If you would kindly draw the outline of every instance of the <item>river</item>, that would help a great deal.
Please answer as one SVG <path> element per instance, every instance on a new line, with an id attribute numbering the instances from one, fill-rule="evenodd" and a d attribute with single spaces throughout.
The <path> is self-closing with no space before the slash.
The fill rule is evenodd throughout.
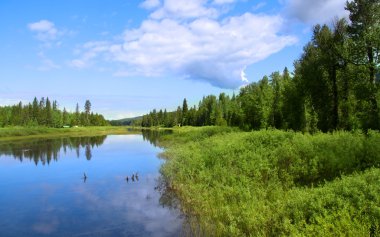
<path id="1" fill-rule="evenodd" d="M 164 161 L 157 156 L 162 150 L 154 145 L 155 141 L 139 135 L 109 135 L 92 137 L 72 137 L 49 139 L 22 140 L 0 144 L 0 236 L 159 236 L 180 236 L 184 229 L 184 219 L 176 204 L 164 190 L 159 169 Z"/>

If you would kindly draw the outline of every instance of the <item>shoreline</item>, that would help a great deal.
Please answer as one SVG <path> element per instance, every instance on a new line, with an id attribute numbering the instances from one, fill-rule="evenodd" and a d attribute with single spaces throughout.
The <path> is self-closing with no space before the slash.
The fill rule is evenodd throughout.
<path id="1" fill-rule="evenodd" d="M 159 131 L 163 131 L 174 130 L 171 128 L 166 128 L 156 127 L 148 128 L 144 127 L 124 126 L 98 126 L 80 127 L 62 128 L 40 127 L 27 127 L 16 126 L 12 127 L 8 127 L 0 128 L 0 142 L 4 142 L 11 141 L 28 139 L 49 138 L 55 138 L 68 136 L 72 137 L 73 136 L 83 137 L 84 136 L 109 135 L 136 134 L 142 134 L 141 130 Z"/>
<path id="2" fill-rule="evenodd" d="M 136 134 L 140 133 L 141 129 L 136 127 L 132 127 L 122 126 L 118 127 L 114 126 L 98 126 L 96 127 L 83 127 L 61 128 L 35 127 L 12 127 L 0 128 L 0 142 L 4 142 L 11 141 L 28 139 L 49 138 L 54 138 L 68 136 L 78 136 L 78 137 L 99 135 L 128 134 Z"/>

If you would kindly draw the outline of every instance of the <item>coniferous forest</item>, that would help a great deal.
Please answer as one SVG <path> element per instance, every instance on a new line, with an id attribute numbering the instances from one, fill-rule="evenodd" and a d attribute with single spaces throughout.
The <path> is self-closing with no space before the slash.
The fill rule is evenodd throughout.
<path id="1" fill-rule="evenodd" d="M 294 69 L 292 73 L 286 68 L 281 72 L 274 72 L 258 81 L 241 88 L 239 94 L 231 96 L 223 93 L 218 96 L 210 95 L 203 98 L 197 106 L 189 107 L 186 100 L 175 111 L 169 112 L 155 109 L 134 123 L 145 127 L 156 126 L 172 127 L 178 125 L 202 126 L 209 125 L 220 125 L 237 126 L 248 130 L 253 129 L 272 128 L 313 132 L 319 130 L 325 132 L 336 130 L 380 129 L 379 110 L 379 91 L 380 75 L 379 71 L 380 29 L 380 9 L 378 1 L 349 1 L 345 6 L 349 13 L 349 20 L 343 19 L 335 19 L 331 25 L 314 25 L 312 39 L 304 47 L 303 52 L 299 59 L 294 62 Z"/>
<path id="2" fill-rule="evenodd" d="M 104 126 L 109 124 L 102 115 L 91 112 L 91 102 L 86 99 L 84 110 L 80 112 L 79 104 L 77 104 L 75 112 L 68 112 L 65 107 L 60 111 L 57 100 L 52 101 L 52 103 L 48 97 L 46 99 L 43 97 L 39 100 L 35 97 L 32 103 L 30 103 L 23 105 L 21 101 L 17 105 L 0 107 L 0 127 L 11 126 L 38 126 L 55 127 L 57 128 L 65 126 Z"/>

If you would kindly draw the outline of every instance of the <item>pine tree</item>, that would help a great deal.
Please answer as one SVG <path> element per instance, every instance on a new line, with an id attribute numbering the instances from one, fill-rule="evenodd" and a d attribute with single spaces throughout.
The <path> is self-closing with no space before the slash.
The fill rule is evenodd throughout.
<path id="1" fill-rule="evenodd" d="M 65 107 L 64 106 L 63 112 L 62 116 L 63 114 L 63 125 L 68 125 L 69 123 L 69 116 L 67 111 Z"/>
<path id="2" fill-rule="evenodd" d="M 181 120 L 182 125 L 187 125 L 187 119 L 188 107 L 187 103 L 186 98 L 184 98 L 182 108 L 182 116 Z"/>
<path id="3" fill-rule="evenodd" d="M 35 122 L 36 123 L 38 124 L 39 112 L 39 103 L 37 98 L 35 96 L 32 104 L 33 111 L 32 114 L 32 118 Z"/>
<path id="4" fill-rule="evenodd" d="M 51 105 L 51 103 L 48 97 L 47 96 L 46 103 L 45 111 L 46 115 L 46 121 L 45 125 L 51 127 L 53 124 L 53 113 Z"/>
<path id="5" fill-rule="evenodd" d="M 89 114 L 90 116 L 91 108 L 91 102 L 88 100 L 86 100 L 85 103 L 85 125 L 90 125 Z"/>
<path id="6" fill-rule="evenodd" d="M 175 114 L 175 118 L 174 121 L 176 126 L 181 126 L 182 124 L 181 125 L 182 114 L 182 110 L 180 106 L 178 106 Z"/>
<path id="7" fill-rule="evenodd" d="M 45 99 L 43 96 L 40 100 L 39 105 L 39 111 L 38 124 L 41 125 L 46 125 L 46 118 L 45 103 Z"/>
<path id="8" fill-rule="evenodd" d="M 79 105 L 77 102 L 76 107 L 74 121 L 74 125 L 79 126 L 80 124 L 80 116 Z"/>

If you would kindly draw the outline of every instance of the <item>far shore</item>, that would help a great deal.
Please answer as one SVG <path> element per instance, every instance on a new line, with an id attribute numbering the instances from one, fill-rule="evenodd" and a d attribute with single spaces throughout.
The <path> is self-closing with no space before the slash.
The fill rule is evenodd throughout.
<path id="1" fill-rule="evenodd" d="M 56 128 L 42 127 L 23 127 L 17 126 L 15 127 L 8 127 L 0 128 L 0 142 L 17 140 L 24 139 L 49 138 L 61 137 L 70 136 L 91 136 L 102 135 L 125 134 L 139 134 L 142 129 L 138 127 L 126 126 L 107 126 L 85 127 Z"/>

